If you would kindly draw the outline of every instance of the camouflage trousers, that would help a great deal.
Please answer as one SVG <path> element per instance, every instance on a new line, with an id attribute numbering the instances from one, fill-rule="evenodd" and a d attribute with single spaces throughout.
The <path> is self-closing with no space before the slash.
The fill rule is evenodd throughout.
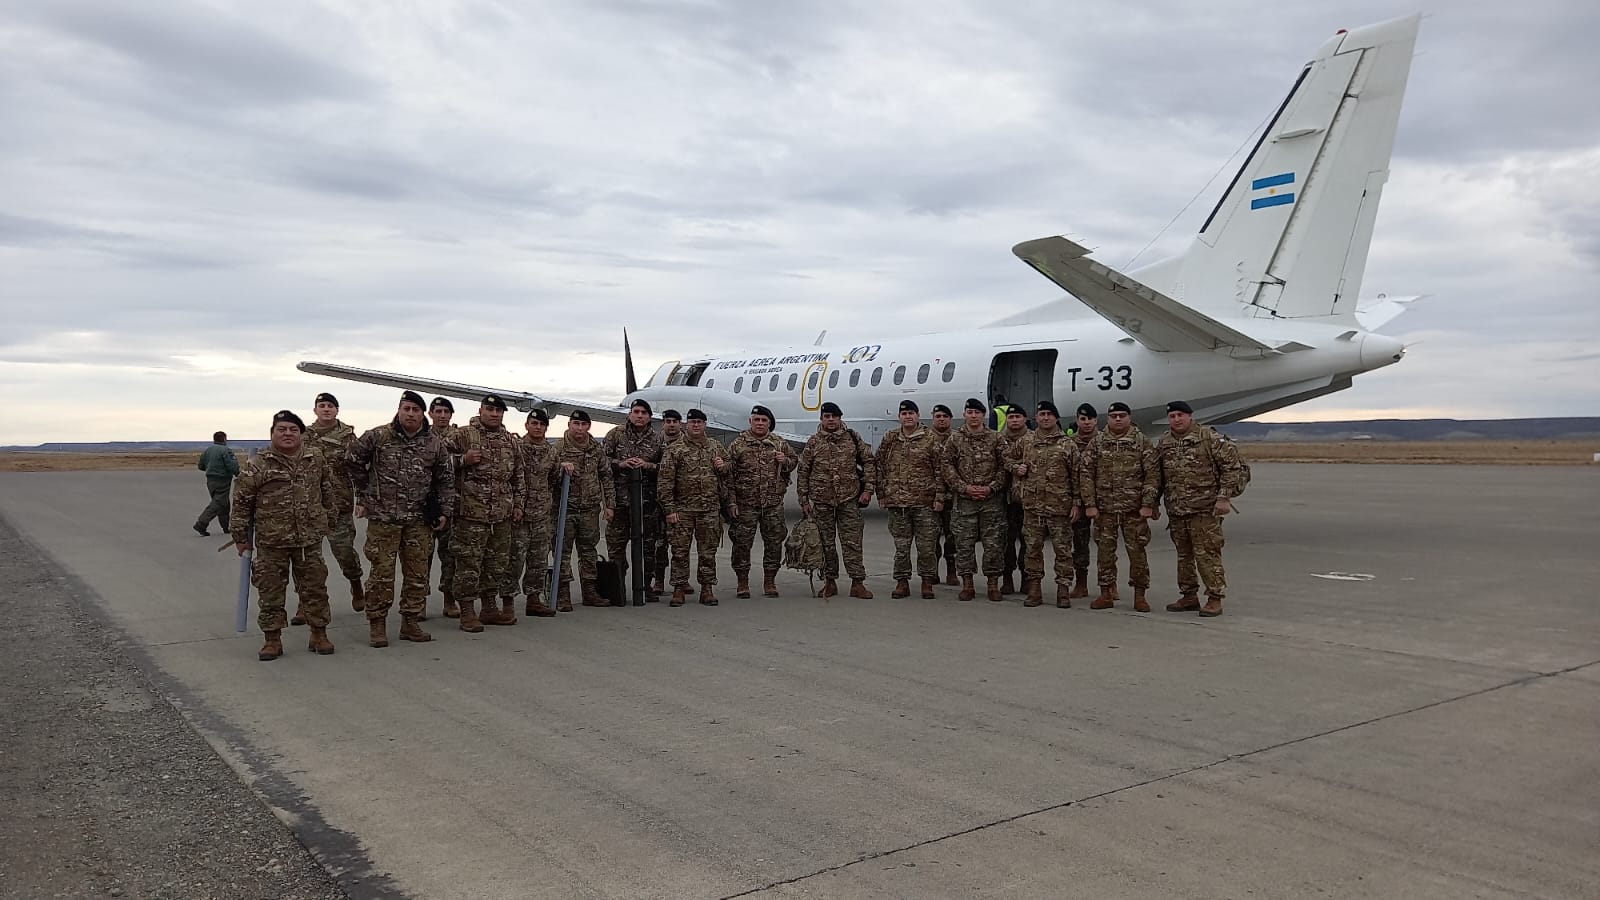
<path id="1" fill-rule="evenodd" d="M 894 546 L 893 576 L 897 579 L 910 579 L 912 572 L 911 550 L 914 541 L 916 549 L 916 569 L 919 576 L 937 579 L 938 571 L 940 525 L 939 514 L 929 506 L 888 507 L 888 527 Z"/>
<path id="2" fill-rule="evenodd" d="M 1021 504 L 1007 499 L 1005 509 L 1004 566 L 1001 574 L 1006 575 L 1023 568 L 1023 561 L 1025 553 L 1025 545 L 1023 537 L 1023 510 Z"/>
<path id="3" fill-rule="evenodd" d="M 1137 513 L 1108 513 L 1102 511 L 1094 520 L 1094 534 L 1098 564 L 1098 584 L 1103 588 L 1115 585 L 1117 577 L 1117 543 L 1120 536 L 1127 551 L 1130 573 L 1129 585 L 1137 589 L 1147 589 L 1151 583 L 1146 548 L 1151 538 L 1151 531 L 1147 520 Z"/>
<path id="4" fill-rule="evenodd" d="M 687 588 L 689 584 L 689 555 L 691 543 L 697 546 L 697 580 L 702 589 L 716 584 L 716 552 L 720 544 L 722 525 L 720 511 L 714 509 L 706 511 L 678 511 L 678 523 L 669 526 L 672 561 L 671 583 L 674 588 Z"/>
<path id="5" fill-rule="evenodd" d="M 230 522 L 232 478 L 208 477 L 206 479 L 209 502 L 196 521 L 203 528 L 207 528 L 213 519 L 218 519 L 224 532 L 228 530 Z"/>
<path id="6" fill-rule="evenodd" d="M 628 549 L 632 534 L 631 507 L 626 503 L 619 503 L 612 520 L 606 527 L 607 559 L 632 564 Z M 654 501 L 646 501 L 643 511 L 643 546 L 644 572 L 649 573 L 655 571 L 657 538 L 656 530 L 662 521 Z M 621 491 L 619 496 L 626 498 L 626 491 Z"/>
<path id="7" fill-rule="evenodd" d="M 394 584 L 396 561 L 398 560 L 402 578 L 400 609 L 403 616 L 418 615 L 423 612 L 429 585 L 428 557 L 432 544 L 433 530 L 419 518 L 401 523 L 369 521 L 363 551 L 370 565 L 365 588 L 365 609 L 368 620 L 384 620 L 394 603 Z"/>
<path id="8" fill-rule="evenodd" d="M 1042 580 L 1044 575 L 1044 545 L 1048 540 L 1053 546 L 1055 581 L 1059 586 L 1070 587 L 1072 583 L 1074 564 L 1071 550 L 1073 541 L 1072 524 L 1068 515 L 1051 515 L 1025 510 L 1023 526 L 1025 549 L 1024 571 L 1027 577 Z"/>
<path id="9" fill-rule="evenodd" d="M 325 627 L 329 624 L 331 614 L 326 583 L 328 571 L 319 543 L 300 547 L 280 547 L 256 546 L 251 563 L 251 581 L 258 592 L 258 626 L 262 631 L 281 630 L 289 626 L 285 608 L 287 588 L 292 577 L 298 601 L 298 610 L 310 626 Z"/>
<path id="10" fill-rule="evenodd" d="M 784 506 L 780 503 L 764 508 L 743 504 L 738 505 L 739 515 L 730 521 L 728 529 L 732 545 L 732 567 L 736 574 L 744 576 L 750 572 L 752 563 L 751 556 L 757 530 L 761 533 L 763 553 L 763 572 L 775 572 L 781 567 L 783 547 L 787 534 Z"/>
<path id="11" fill-rule="evenodd" d="M 1075 567 L 1086 570 L 1091 564 L 1091 556 L 1090 549 L 1092 538 L 1092 522 L 1086 517 L 1081 517 L 1072 527 L 1072 550 Z"/>
<path id="12" fill-rule="evenodd" d="M 362 568 L 354 544 L 356 530 L 352 512 L 346 512 L 341 515 L 327 539 L 344 578 L 358 582 L 363 576 Z"/>
<path id="13" fill-rule="evenodd" d="M 817 523 L 824 554 L 822 574 L 825 579 L 836 579 L 840 571 L 839 553 L 843 555 L 844 570 L 854 581 L 866 578 L 863 548 L 863 524 L 860 507 L 853 499 L 838 505 L 813 504 L 812 517 Z"/>
<path id="14" fill-rule="evenodd" d="M 597 546 L 601 532 L 600 526 L 601 512 L 599 507 L 587 508 L 569 507 L 565 525 L 565 533 L 561 537 L 563 548 L 559 583 L 565 583 L 571 581 L 572 559 L 575 552 L 578 556 L 580 582 L 593 583 L 597 577 Z"/>
<path id="15" fill-rule="evenodd" d="M 485 522 L 464 520 L 453 523 L 452 552 L 455 559 L 455 572 L 451 590 L 458 601 L 478 599 L 488 602 L 496 599 L 500 588 L 507 578 L 512 562 L 513 534 L 517 526 L 510 518 L 497 522 Z"/>
<path id="16" fill-rule="evenodd" d="M 524 520 L 514 533 L 510 565 L 500 589 L 501 596 L 511 596 L 517 593 L 519 581 L 522 593 L 532 598 L 548 600 L 546 583 L 553 544 L 554 522 L 549 516 L 538 515 Z"/>
<path id="17" fill-rule="evenodd" d="M 1197 593 L 1203 580 L 1209 598 L 1224 599 L 1226 592 L 1226 584 L 1222 558 L 1224 538 L 1221 518 L 1215 515 L 1196 514 L 1170 516 L 1169 530 L 1177 552 L 1177 578 L 1180 590 L 1185 595 Z"/>
<path id="18" fill-rule="evenodd" d="M 956 573 L 963 576 L 972 575 L 976 570 L 976 544 L 981 542 L 983 547 L 983 572 L 986 576 L 999 577 L 1004 573 L 1004 542 L 1006 534 L 1005 501 L 998 495 L 981 501 L 964 497 L 956 499 L 953 520 Z"/>

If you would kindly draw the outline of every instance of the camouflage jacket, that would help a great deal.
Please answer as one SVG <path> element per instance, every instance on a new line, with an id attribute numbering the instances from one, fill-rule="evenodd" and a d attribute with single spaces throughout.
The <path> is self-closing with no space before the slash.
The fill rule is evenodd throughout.
<path id="1" fill-rule="evenodd" d="M 305 447 L 322 454 L 333 475 L 333 505 L 336 513 L 349 516 L 355 504 L 353 484 L 350 480 L 347 465 L 348 448 L 358 439 L 353 427 L 336 419 L 324 429 L 316 420 L 307 428 Z"/>
<path id="2" fill-rule="evenodd" d="M 557 462 L 554 447 L 546 440 L 533 440 L 525 436 L 521 440 L 524 462 L 524 521 L 533 521 L 539 517 L 549 519 L 559 498 L 561 472 Z"/>
<path id="3" fill-rule="evenodd" d="M 663 459 L 658 490 L 658 498 L 664 513 L 710 511 L 719 509 L 725 498 L 725 478 L 715 469 L 714 460 L 720 457 L 726 460 L 726 452 L 719 442 L 709 437 L 698 440 L 687 436 L 669 447 Z"/>
<path id="4" fill-rule="evenodd" d="M 468 426 L 458 430 L 450 443 L 451 453 L 463 456 L 471 450 L 477 450 L 482 456 L 475 466 L 460 461 L 457 479 L 458 517 L 469 521 L 495 523 L 504 521 L 523 511 L 526 486 L 521 442 L 502 426 L 489 427 L 473 416 Z"/>
<path id="5" fill-rule="evenodd" d="M 875 454 L 878 486 L 881 502 L 884 507 L 930 507 L 944 499 L 943 466 L 944 442 L 925 426 L 908 434 L 902 426 L 885 433 Z"/>
<path id="6" fill-rule="evenodd" d="M 1019 433 L 1014 435 L 1003 429 L 995 432 L 998 438 L 1001 454 L 1004 461 L 1007 474 L 1007 502 L 1014 504 L 1021 502 L 1020 485 L 1016 479 L 1010 475 L 1011 469 L 1011 461 L 1016 457 L 1022 440 L 1032 433 L 1025 428 Z"/>
<path id="7" fill-rule="evenodd" d="M 1008 478 L 999 434 L 986 428 L 975 431 L 963 427 L 954 431 L 945 446 L 943 479 L 955 498 L 967 498 L 966 489 L 970 486 L 989 487 L 993 496 L 1001 496 L 1006 489 Z"/>
<path id="8" fill-rule="evenodd" d="M 333 526 L 336 513 L 332 500 L 335 477 L 321 454 L 303 449 L 296 455 L 289 456 L 269 447 L 259 453 L 234 482 L 230 534 L 236 544 L 250 541 L 250 527 L 254 526 L 253 544 L 268 547 L 300 547 L 319 544 Z"/>
<path id="9" fill-rule="evenodd" d="M 628 489 L 628 469 L 619 466 L 624 459 L 639 457 L 651 463 L 651 467 L 640 469 L 644 490 L 643 497 L 646 502 L 654 501 L 656 494 L 659 468 L 665 448 L 662 438 L 652 427 L 636 428 L 628 422 L 613 427 L 603 440 L 604 451 L 609 461 L 609 468 L 614 480 L 614 495 L 619 498 L 626 498 Z"/>
<path id="10" fill-rule="evenodd" d="M 1131 426 L 1128 432 L 1119 437 L 1106 430 L 1097 431 L 1080 458 L 1079 495 L 1084 507 L 1098 507 L 1102 513 L 1131 514 L 1143 507 L 1154 507 L 1157 501 L 1158 487 L 1158 467 L 1152 442 L 1135 426 Z"/>
<path id="11" fill-rule="evenodd" d="M 571 478 L 568 496 L 569 509 L 591 510 L 615 508 L 615 497 L 613 480 L 602 443 L 588 434 L 580 441 L 568 433 L 557 440 L 553 447 L 556 470 L 554 474 L 556 495 L 558 499 L 562 474 L 561 465 L 570 462 L 575 464 L 575 471 Z"/>
<path id="12" fill-rule="evenodd" d="M 1057 427 L 1049 429 L 1039 427 L 1017 443 L 1008 468 L 1016 478 L 1023 507 L 1026 511 L 1054 516 L 1067 516 L 1078 502 L 1075 484 L 1079 454 L 1076 442 Z M 1018 467 L 1025 464 L 1028 468 L 1025 475 L 1018 475 Z"/>
<path id="13" fill-rule="evenodd" d="M 873 492 L 876 488 L 876 465 L 872 449 L 853 429 L 846 427 L 831 433 L 820 427 L 808 440 L 799 457 L 797 493 L 801 502 L 832 506 L 855 502 L 862 491 Z"/>
<path id="14" fill-rule="evenodd" d="M 781 505 L 788 488 L 790 475 L 798 465 L 798 456 L 786 441 L 770 433 L 765 438 L 756 438 L 747 430 L 734 438 L 728 449 L 730 493 L 733 501 L 742 507 L 760 509 Z"/>
<path id="15" fill-rule="evenodd" d="M 364 507 L 368 520 L 395 523 L 421 520 L 429 493 L 436 495 L 440 506 L 447 514 L 455 509 L 455 477 L 448 447 L 426 421 L 415 435 L 407 435 L 396 420 L 365 432 L 347 451 L 347 466 L 356 491 L 357 503 Z"/>
<path id="16" fill-rule="evenodd" d="M 1159 491 L 1170 515 L 1210 514 L 1219 498 L 1231 498 L 1241 493 L 1242 469 L 1238 449 L 1232 441 L 1209 427 L 1196 424 L 1185 436 L 1177 437 L 1168 429 L 1154 445 L 1159 471 Z"/>

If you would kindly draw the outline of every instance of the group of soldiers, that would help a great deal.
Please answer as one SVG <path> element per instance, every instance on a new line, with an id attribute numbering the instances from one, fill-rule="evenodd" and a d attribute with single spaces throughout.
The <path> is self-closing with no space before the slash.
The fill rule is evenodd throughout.
<path id="1" fill-rule="evenodd" d="M 575 410 L 562 437 L 549 442 L 547 413 L 530 411 L 521 437 L 504 427 L 507 404 L 497 394 L 485 396 L 467 426 L 453 424 L 453 403 L 404 391 L 393 421 L 360 434 L 338 419 L 339 401 L 330 393 L 317 394 L 311 426 L 289 409 L 273 415 L 270 444 L 237 478 L 221 517 L 241 555 L 250 550 L 266 661 L 282 656 L 282 630 L 289 624 L 310 626 L 309 650 L 334 653 L 326 632 L 330 613 L 321 543 L 326 539 L 350 587 L 353 607 L 369 619 L 369 646 L 386 647 L 399 563 L 401 639 L 422 643 L 434 556 L 439 556 L 445 615 L 469 632 L 516 623 L 515 595 L 524 595 L 524 615 L 546 617 L 572 611 L 572 557 L 576 554 L 581 604 L 609 606 L 598 590 L 598 545 L 604 520 L 607 556 L 625 569 L 628 545 L 638 535 L 652 602 L 671 589 L 670 606 L 682 606 L 697 584 L 699 604 L 718 605 L 716 556 L 726 519 L 739 598 L 750 597 L 755 536 L 762 536 L 762 594 L 773 598 L 787 532 L 783 503 L 793 476 L 803 514 L 816 522 L 823 547 L 822 596 L 838 595 L 841 561 L 851 597 L 866 599 L 862 511 L 877 494 L 894 544 L 893 598 L 910 596 L 914 554 L 923 598 L 934 598 L 941 558 L 961 601 L 974 600 L 979 544 L 989 601 L 1016 592 L 1019 567 L 1025 606 L 1043 605 L 1044 544 L 1053 544 L 1057 607 L 1087 595 L 1091 537 L 1097 548 L 1099 594 L 1090 608 L 1111 609 L 1117 600 L 1117 541 L 1126 547 L 1136 611 L 1148 611 L 1149 570 L 1145 549 L 1164 498 L 1177 551 L 1180 598 L 1166 609 L 1218 616 L 1225 595 L 1221 519 L 1248 478 L 1235 445 L 1212 429 L 1195 424 L 1188 403 L 1168 404 L 1169 431 L 1153 443 L 1134 426 L 1126 404 L 1112 403 L 1104 430 L 1092 405 L 1079 406 L 1075 428 L 1064 430 L 1053 402 L 1039 402 L 1033 427 L 1020 409 L 1008 407 L 1001 430 L 990 429 L 982 401 L 967 399 L 960 428 L 946 405 L 935 405 L 927 428 L 914 400 L 900 402 L 900 427 L 886 433 L 875 451 L 845 420 L 837 403 L 821 403 L 819 427 L 799 452 L 772 431 L 776 420 L 768 407 L 753 406 L 747 429 L 724 445 L 708 435 L 705 412 L 666 410 L 658 433 L 648 401 L 633 400 L 626 421 L 596 440 L 588 413 Z M 354 518 L 367 518 L 365 577 L 354 547 Z M 549 561 L 559 539 L 561 564 L 553 600 L 546 583 Z M 625 496 L 638 490 L 644 512 L 636 529 Z M 300 606 L 291 621 L 286 612 L 286 593 L 292 577 Z"/>

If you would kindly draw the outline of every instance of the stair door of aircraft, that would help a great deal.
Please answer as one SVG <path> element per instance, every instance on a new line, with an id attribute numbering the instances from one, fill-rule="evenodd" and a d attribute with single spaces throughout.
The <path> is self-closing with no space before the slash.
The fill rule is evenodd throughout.
<path id="1" fill-rule="evenodd" d="M 1057 349 L 1038 349 L 997 353 L 991 364 L 989 380 L 989 393 L 991 402 L 997 395 L 1003 395 L 1011 406 L 1021 410 L 1032 420 L 1038 401 L 1045 399 L 1054 399 L 1054 371 L 1058 353 Z"/>
<path id="2" fill-rule="evenodd" d="M 824 361 L 817 361 L 808 366 L 803 375 L 801 386 L 801 405 L 805 410 L 814 412 L 819 410 L 822 402 L 823 386 L 823 380 L 828 368 L 828 363 Z"/>

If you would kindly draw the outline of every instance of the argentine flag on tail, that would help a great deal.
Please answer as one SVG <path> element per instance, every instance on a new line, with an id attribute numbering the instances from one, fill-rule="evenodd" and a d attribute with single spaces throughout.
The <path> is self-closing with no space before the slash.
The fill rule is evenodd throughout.
<path id="1" fill-rule="evenodd" d="M 1251 183 L 1253 194 L 1251 205 L 1252 210 L 1289 204 L 1293 203 L 1295 196 L 1293 186 L 1295 179 L 1295 174 L 1291 172 L 1254 179 Z"/>

